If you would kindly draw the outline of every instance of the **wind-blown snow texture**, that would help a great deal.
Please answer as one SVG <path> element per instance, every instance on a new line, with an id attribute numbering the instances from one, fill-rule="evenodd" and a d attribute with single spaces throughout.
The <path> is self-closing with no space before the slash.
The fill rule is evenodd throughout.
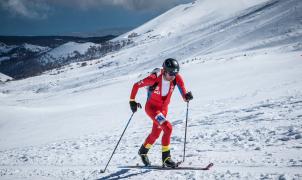
<path id="1" fill-rule="evenodd" d="M 39 76 L 0 85 L 0 179 L 144 179 L 302 179 L 302 123 L 302 36 L 302 4 L 300 0 L 275 1 L 267 0 L 248 1 L 240 0 L 220 1 L 205 0 L 178 6 L 138 28 L 117 38 L 122 40 L 130 35 L 135 43 L 105 57 L 87 62 L 87 66 L 72 64 L 61 69 L 58 75 L 55 69 Z M 142 109 L 135 114 L 105 174 L 94 173 L 104 167 L 131 114 L 128 103 L 131 88 L 133 83 L 146 76 L 147 72 L 160 65 L 165 57 L 175 57 L 181 61 L 181 71 L 188 89 L 193 92 L 194 99 L 190 104 L 188 125 L 186 166 L 200 166 L 212 162 L 216 165 L 209 171 L 157 171 L 119 168 L 120 166 L 135 165 L 141 162 L 136 152 L 150 131 L 152 124 Z M 186 106 L 176 90 L 172 98 L 168 118 L 173 125 L 171 144 L 173 159 L 182 160 Z M 150 158 L 153 164 L 161 164 L 161 147 L 159 139 L 150 152 Z M 146 91 L 141 88 L 136 99 L 143 104 L 146 99 Z"/>

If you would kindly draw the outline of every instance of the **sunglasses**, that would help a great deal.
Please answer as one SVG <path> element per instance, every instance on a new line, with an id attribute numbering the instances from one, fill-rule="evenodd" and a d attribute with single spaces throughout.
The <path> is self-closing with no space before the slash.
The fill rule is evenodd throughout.
<path id="1" fill-rule="evenodd" d="M 166 74 L 168 74 L 170 76 L 176 76 L 177 74 L 177 72 L 166 72 Z"/>

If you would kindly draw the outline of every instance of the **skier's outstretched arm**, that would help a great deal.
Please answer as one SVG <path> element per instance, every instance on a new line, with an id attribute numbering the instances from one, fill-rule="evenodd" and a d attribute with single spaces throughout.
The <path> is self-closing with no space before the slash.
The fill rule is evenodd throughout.
<path id="1" fill-rule="evenodd" d="M 180 92 L 182 97 L 183 97 L 184 101 L 188 102 L 189 101 L 193 99 L 193 96 L 191 92 L 187 92 L 186 88 L 185 87 L 184 82 L 181 76 L 179 75 L 180 74 L 176 75 L 176 83 L 178 88 Z"/>

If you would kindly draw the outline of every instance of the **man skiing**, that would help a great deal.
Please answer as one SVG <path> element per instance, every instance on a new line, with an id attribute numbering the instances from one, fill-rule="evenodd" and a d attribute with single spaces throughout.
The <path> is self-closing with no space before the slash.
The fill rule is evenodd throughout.
<path id="1" fill-rule="evenodd" d="M 145 110 L 148 116 L 152 119 L 153 123 L 152 131 L 146 139 L 144 143 L 139 150 L 138 154 L 139 154 L 145 166 L 150 166 L 151 164 L 148 158 L 147 154 L 149 150 L 160 135 L 161 131 L 163 131 L 162 142 L 162 158 L 163 166 L 175 168 L 178 165 L 171 159 L 170 148 L 170 139 L 172 131 L 172 126 L 166 117 L 167 117 L 168 107 L 173 90 L 177 86 L 185 102 L 187 102 L 193 99 L 192 93 L 186 91 L 183 80 L 179 73 L 179 64 L 176 59 L 169 58 L 164 61 L 162 69 L 158 69 L 158 71 L 152 73 L 147 77 L 134 84 L 131 92 L 130 99 L 130 107 L 133 113 L 137 111 L 137 108 L 141 108 L 141 105 L 135 101 L 135 98 L 139 88 L 149 86 L 148 91 L 148 97 L 145 106 Z"/>

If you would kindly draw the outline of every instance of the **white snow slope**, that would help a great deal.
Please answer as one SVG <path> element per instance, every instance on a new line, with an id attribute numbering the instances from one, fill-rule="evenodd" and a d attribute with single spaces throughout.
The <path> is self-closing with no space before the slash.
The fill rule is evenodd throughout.
<path id="1" fill-rule="evenodd" d="M 14 79 L 2 73 L 0 73 L 0 82 L 6 82 L 7 80 L 11 80 Z"/>
<path id="2" fill-rule="evenodd" d="M 96 60 L 88 61 L 86 66 L 82 67 L 78 64 L 71 64 L 59 70 L 53 70 L 36 77 L 0 84 L 0 179 L 182 179 L 302 179 L 302 61 L 301 37 L 302 1 L 298 0 L 279 1 L 275 0 L 258 0 L 254 1 L 240 0 L 202 0 L 176 7 L 136 29 L 115 39 L 123 39 L 134 32 L 139 35 L 133 38 L 134 44 Z M 105 174 L 99 174 L 95 172 L 104 168 L 131 114 L 128 102 L 133 83 L 146 76 L 148 71 L 161 65 L 166 56 L 177 58 L 181 63 L 181 72 L 188 90 L 192 91 L 194 99 L 190 102 L 185 166 L 202 166 L 210 162 L 214 162 L 214 167 L 209 171 L 192 171 L 188 170 L 162 171 L 143 169 L 127 169 L 120 166 L 135 165 L 141 162 L 136 152 L 151 130 L 152 123 L 143 110 L 139 110 L 134 116 Z M 171 140 L 172 156 L 175 160 L 182 160 L 186 106 L 180 97 L 179 92 L 175 90 L 169 108 L 168 118 L 174 127 Z M 160 138 L 149 152 L 149 157 L 153 164 L 161 165 L 161 144 Z M 146 91 L 143 87 L 138 94 L 136 99 L 144 105 L 146 98 Z"/>
<path id="3" fill-rule="evenodd" d="M 24 48 L 32 52 L 44 52 L 50 50 L 50 48 L 49 47 L 45 47 L 36 45 L 28 44 L 29 43 L 24 43 L 23 46 Z"/>
<path id="4" fill-rule="evenodd" d="M 89 42 L 85 43 L 68 42 L 55 48 L 45 54 L 40 58 L 42 63 L 50 63 L 56 60 L 59 61 L 61 61 L 68 57 L 75 57 L 77 54 L 78 53 L 81 55 L 85 54 L 88 50 L 90 48 L 94 46 L 96 47 L 100 47 L 101 45 Z"/>

